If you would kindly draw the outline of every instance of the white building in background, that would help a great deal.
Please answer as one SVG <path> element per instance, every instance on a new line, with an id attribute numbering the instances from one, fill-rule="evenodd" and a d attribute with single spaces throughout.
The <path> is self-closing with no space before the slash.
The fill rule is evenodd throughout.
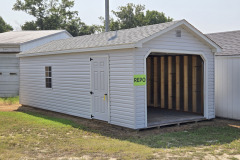
<path id="1" fill-rule="evenodd" d="M 61 30 L 49 30 L 47 31 L 14 31 L 10 32 L 0 33 L 0 97 L 9 97 L 18 95 L 19 91 L 19 58 L 16 57 L 16 54 L 33 48 L 44 44 L 54 40 L 64 39 L 67 38 L 72 37 L 67 31 Z"/>
<path id="2" fill-rule="evenodd" d="M 215 60 L 215 100 L 216 116 L 220 117 L 240 120 L 240 31 L 232 31 L 228 32 L 224 32 L 208 34 L 206 35 L 209 37 L 223 48 L 222 52 L 216 53 Z"/>

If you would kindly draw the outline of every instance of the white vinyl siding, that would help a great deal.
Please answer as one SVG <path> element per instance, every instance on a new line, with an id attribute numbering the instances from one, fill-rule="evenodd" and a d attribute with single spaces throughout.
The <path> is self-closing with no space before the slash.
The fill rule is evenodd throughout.
<path id="1" fill-rule="evenodd" d="M 189 52 L 193 51 L 194 52 L 201 52 L 204 54 L 208 61 L 208 74 L 207 72 L 208 78 L 208 112 L 207 110 L 208 117 L 206 118 L 214 118 L 215 116 L 214 103 L 214 55 L 211 51 L 209 47 L 195 37 L 190 33 L 183 28 L 182 27 L 178 27 L 160 36 L 143 44 L 143 47 L 135 50 L 135 74 L 144 74 L 144 57 L 149 51 L 153 49 L 164 50 L 173 50 L 180 51 L 178 50 Z M 146 116 L 145 109 L 145 86 L 136 86 L 135 89 L 136 112 L 136 128 L 144 128 L 145 126 L 145 114 Z M 176 37 L 176 30 L 181 30 L 181 37 Z"/>
<path id="2" fill-rule="evenodd" d="M 118 53 L 113 53 L 109 55 L 110 65 L 110 83 L 109 87 L 110 93 L 110 123 L 130 128 L 135 128 L 135 115 L 134 88 L 133 83 L 134 63 L 133 50 L 124 50 Z"/>
<path id="3" fill-rule="evenodd" d="M 48 56 L 36 57 L 20 58 L 20 68 L 21 72 L 20 77 L 20 103 L 22 104 L 63 113 L 88 118 L 90 117 L 90 102 L 91 98 L 89 93 L 90 91 L 90 70 L 89 55 L 83 55 L 80 56 L 76 55 L 60 55 L 58 56 Z M 45 88 L 45 66 L 52 66 L 52 78 L 53 88 Z"/>
<path id="4" fill-rule="evenodd" d="M 2 73 L 0 76 L 0 97 L 9 97 L 16 96 L 18 95 L 19 85 L 19 58 L 17 58 L 15 53 L 10 53 L 12 54 L 7 53 L 9 54 L 0 54 L 0 72 Z"/>
<path id="5" fill-rule="evenodd" d="M 215 106 L 216 110 L 216 116 L 226 118 L 235 119 L 240 120 L 240 90 L 240 56 L 216 56 L 215 74 L 216 78 L 215 83 L 216 92 L 215 96 L 216 100 Z"/>
<path id="6" fill-rule="evenodd" d="M 30 57 L 20 58 L 20 68 L 21 72 L 20 79 L 21 79 L 20 86 L 20 103 L 26 105 L 54 111 L 87 118 L 91 118 L 90 71 L 90 57 L 95 56 L 108 55 L 109 59 L 109 87 L 110 93 L 109 97 L 110 107 L 110 114 L 109 123 L 135 129 L 134 91 L 133 82 L 134 60 L 133 55 L 133 50 L 129 50 L 120 50 L 110 51 L 94 52 L 70 54 L 66 54 L 46 56 Z M 53 88 L 45 88 L 45 66 L 52 66 L 52 78 Z"/>

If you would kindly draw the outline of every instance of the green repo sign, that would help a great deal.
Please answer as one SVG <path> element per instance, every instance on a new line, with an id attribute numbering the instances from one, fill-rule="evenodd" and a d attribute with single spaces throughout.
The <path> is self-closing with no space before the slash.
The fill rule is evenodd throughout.
<path id="1" fill-rule="evenodd" d="M 134 86 L 141 86 L 146 85 L 146 75 L 134 75 Z"/>

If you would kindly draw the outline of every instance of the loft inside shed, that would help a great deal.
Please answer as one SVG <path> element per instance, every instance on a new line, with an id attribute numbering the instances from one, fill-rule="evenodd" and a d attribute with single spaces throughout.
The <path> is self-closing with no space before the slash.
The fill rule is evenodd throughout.
<path id="1" fill-rule="evenodd" d="M 222 49 L 219 46 L 209 39 L 185 20 L 180 20 L 166 23 L 104 33 L 77 37 L 52 42 L 25 52 L 19 54 L 20 60 L 20 103 L 26 105 L 91 119 L 91 118 L 106 121 L 112 124 L 135 129 L 139 129 L 176 123 L 206 119 L 210 119 L 215 117 L 214 100 L 214 53 Z"/>

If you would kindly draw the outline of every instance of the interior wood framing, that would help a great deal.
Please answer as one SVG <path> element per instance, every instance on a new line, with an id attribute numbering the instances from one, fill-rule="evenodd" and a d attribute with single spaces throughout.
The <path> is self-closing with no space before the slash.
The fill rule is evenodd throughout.
<path id="1" fill-rule="evenodd" d="M 163 109 L 170 109 L 178 111 L 182 111 L 203 114 L 203 78 L 204 80 L 203 73 L 203 61 L 201 57 L 197 55 L 150 55 L 147 59 L 147 103 L 149 107 L 159 107 Z"/>

